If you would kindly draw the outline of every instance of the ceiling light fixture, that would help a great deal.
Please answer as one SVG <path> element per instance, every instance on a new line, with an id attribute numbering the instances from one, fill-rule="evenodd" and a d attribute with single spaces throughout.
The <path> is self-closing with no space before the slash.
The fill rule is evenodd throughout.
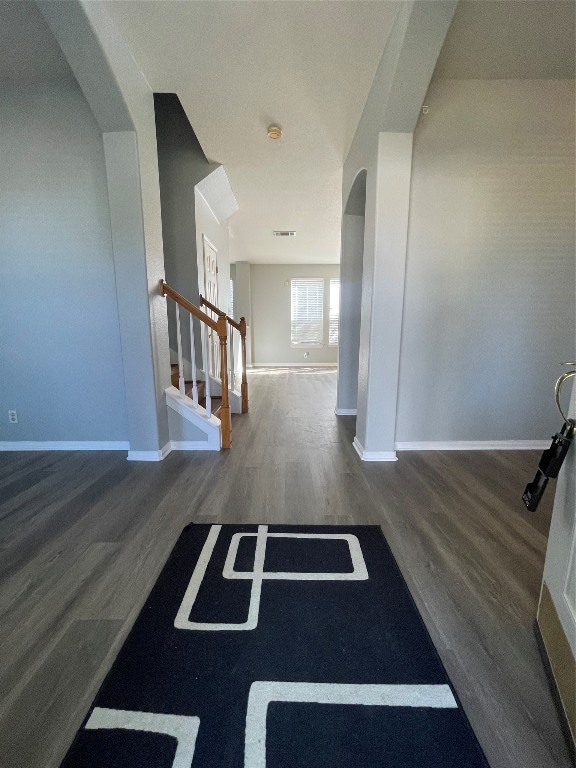
<path id="1" fill-rule="evenodd" d="M 275 125 L 270 125 L 267 130 L 267 134 L 270 139 L 275 140 L 280 139 L 282 135 L 282 131 L 281 128 Z"/>

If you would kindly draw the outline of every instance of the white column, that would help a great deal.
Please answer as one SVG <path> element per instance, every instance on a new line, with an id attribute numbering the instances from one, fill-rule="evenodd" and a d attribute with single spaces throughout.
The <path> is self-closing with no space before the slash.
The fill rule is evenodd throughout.
<path id="1" fill-rule="evenodd" d="M 354 445 L 364 460 L 382 461 L 395 460 L 395 432 L 406 259 L 413 133 L 379 133 L 374 173 L 368 172 L 365 226 L 358 388 L 358 413 Z"/>

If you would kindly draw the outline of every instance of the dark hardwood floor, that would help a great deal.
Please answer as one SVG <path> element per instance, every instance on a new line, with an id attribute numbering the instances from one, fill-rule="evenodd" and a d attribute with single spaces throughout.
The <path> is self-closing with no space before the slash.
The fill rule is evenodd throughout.
<path id="1" fill-rule="evenodd" d="M 233 418 L 233 448 L 224 453 L 174 453 L 159 464 L 127 463 L 124 453 L 0 453 L 0 764 L 5 768 L 53 768 L 57 767 L 183 526 L 189 522 L 244 522 L 381 525 L 480 741 L 493 768 L 567 768 L 570 764 L 533 632 L 554 489 L 552 483 L 537 513 L 527 513 L 521 502 L 522 489 L 534 473 L 539 455 L 533 452 L 403 452 L 398 463 L 362 464 L 352 446 L 354 418 L 334 416 L 335 371 L 295 369 L 250 373 L 250 414 Z"/>

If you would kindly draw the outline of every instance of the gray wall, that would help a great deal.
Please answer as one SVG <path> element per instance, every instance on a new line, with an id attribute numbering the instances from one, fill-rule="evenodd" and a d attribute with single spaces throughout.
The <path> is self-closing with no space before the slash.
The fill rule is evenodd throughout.
<path id="1" fill-rule="evenodd" d="M 252 350 L 253 364 L 257 366 L 278 365 L 337 365 L 338 347 L 328 346 L 328 320 L 329 278 L 339 278 L 339 265 L 253 265 L 250 270 L 251 276 L 252 318 Z M 324 346 L 320 348 L 292 348 L 290 344 L 290 279 L 300 277 L 321 277 L 326 279 L 324 297 Z M 308 352 L 308 357 L 304 357 L 304 351 Z"/>
<path id="2" fill-rule="evenodd" d="M 0 441 L 123 441 L 128 440 L 125 397 L 103 145 L 101 133 L 77 84 L 64 83 L 8 89 L 0 92 L 0 183 L 2 203 L 0 210 L 0 266 L 4 288 L 0 308 Z M 19 424 L 7 424 L 7 409 L 18 410 Z"/>
<path id="3" fill-rule="evenodd" d="M 166 300 L 159 294 L 158 283 L 164 272 L 156 139 L 152 91 L 102 4 L 93 2 L 57 3 L 39 0 L 37 4 L 52 30 L 68 61 L 103 134 L 109 196 L 118 306 L 125 383 L 127 394 L 127 415 L 130 446 L 129 459 L 158 460 L 168 440 L 168 421 L 164 390 L 170 382 L 168 330 Z"/>
<path id="4" fill-rule="evenodd" d="M 421 118 L 415 137 L 396 441 L 424 441 L 545 439 L 560 426 L 553 402 L 553 386 L 563 360 L 574 359 L 575 255 L 574 81 L 438 81 L 434 81 L 426 99 L 431 112 Z"/>
<path id="5" fill-rule="evenodd" d="M 342 201 L 347 201 L 354 181 L 361 170 L 367 170 L 360 338 L 359 351 L 356 436 L 354 445 L 365 460 L 391 460 L 394 456 L 403 305 L 412 138 L 422 103 L 457 2 L 400 2 L 396 19 L 388 39 L 343 169 Z M 343 247 L 342 260 L 350 258 Z"/>
<path id="6" fill-rule="evenodd" d="M 347 201 L 344 202 L 341 230 L 341 292 L 337 400 L 336 412 L 343 415 L 356 412 L 357 404 L 362 293 L 367 172 L 363 169 L 357 175 Z"/>
<path id="7" fill-rule="evenodd" d="M 344 213 L 342 224 L 341 302 L 340 311 L 341 320 L 339 344 L 337 406 L 338 411 L 355 411 L 357 407 L 358 377 L 362 290 L 365 220 L 363 215 L 351 215 Z"/>

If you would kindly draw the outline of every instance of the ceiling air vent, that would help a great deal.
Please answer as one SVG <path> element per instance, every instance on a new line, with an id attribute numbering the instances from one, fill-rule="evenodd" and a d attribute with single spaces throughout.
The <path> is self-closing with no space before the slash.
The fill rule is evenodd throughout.
<path id="1" fill-rule="evenodd" d="M 297 234 L 296 233 L 295 231 L 283 230 L 285 231 L 273 231 L 273 235 L 276 237 L 293 237 Z"/>

